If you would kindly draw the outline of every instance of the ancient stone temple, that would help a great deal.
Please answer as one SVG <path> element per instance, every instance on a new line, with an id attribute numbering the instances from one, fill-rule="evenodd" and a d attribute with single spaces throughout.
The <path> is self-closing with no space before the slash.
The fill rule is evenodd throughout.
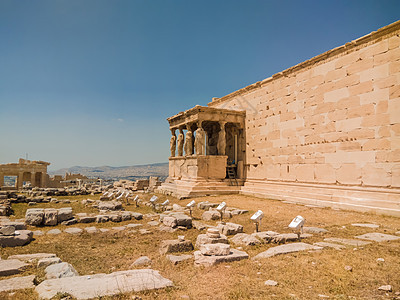
<path id="1" fill-rule="evenodd" d="M 47 174 L 47 167 L 50 163 L 42 161 L 33 161 L 27 160 L 20 158 L 18 163 L 14 163 L 4 164 L 0 165 L 0 187 L 4 186 L 4 176 L 17 176 L 16 185 L 16 189 L 21 189 L 23 185 L 23 182 L 30 182 L 32 187 L 46 187 L 48 175 Z"/>
<path id="2" fill-rule="evenodd" d="M 168 119 L 172 135 L 168 180 L 159 188 L 162 192 L 184 197 L 233 192 L 300 203 L 375 212 L 400 216 L 400 21 L 337 48 L 331 50 L 272 76 L 220 98 L 214 98 L 207 107 L 197 106 Z"/>

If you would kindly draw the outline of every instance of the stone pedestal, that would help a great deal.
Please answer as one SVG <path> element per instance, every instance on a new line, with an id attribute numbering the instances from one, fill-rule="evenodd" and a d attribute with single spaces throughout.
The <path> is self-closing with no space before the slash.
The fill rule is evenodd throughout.
<path id="1" fill-rule="evenodd" d="M 201 155 L 199 156 L 177 157 L 170 157 L 169 162 L 169 176 L 164 184 L 162 184 L 158 190 L 159 192 L 172 195 L 178 198 L 183 198 L 210 195 L 225 194 L 238 193 L 242 184 L 243 180 L 238 180 L 238 186 L 232 186 L 227 178 L 225 180 L 226 173 L 227 156 L 211 155 Z"/>

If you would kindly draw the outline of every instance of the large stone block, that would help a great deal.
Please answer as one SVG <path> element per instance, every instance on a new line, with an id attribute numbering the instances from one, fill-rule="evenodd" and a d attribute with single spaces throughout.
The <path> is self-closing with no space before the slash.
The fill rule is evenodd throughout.
<path id="1" fill-rule="evenodd" d="M 195 251 L 194 253 L 195 263 L 194 261 L 195 266 L 205 266 L 207 267 L 215 265 L 220 263 L 238 261 L 244 259 L 248 259 L 249 256 L 246 252 L 237 250 L 238 249 L 231 249 L 230 253 L 228 255 L 220 256 L 215 256 L 204 255 L 199 251 Z"/>
<path id="2" fill-rule="evenodd" d="M 316 182 L 321 183 L 336 183 L 336 175 L 335 170 L 331 164 L 316 164 L 315 167 L 315 178 Z"/>
<path id="3" fill-rule="evenodd" d="M 64 278 L 67 277 L 79 276 L 78 272 L 77 272 L 71 264 L 64 262 L 60 262 L 62 263 L 53 264 L 49 265 L 45 270 L 46 275 L 46 279 Z"/>
<path id="4" fill-rule="evenodd" d="M 3 280 L 0 280 L 0 292 L 6 292 L 18 290 L 23 289 L 33 288 L 35 287 L 34 283 L 35 275 L 28 275 L 30 276 L 16 277 L 12 278 Z"/>
<path id="5" fill-rule="evenodd" d="M 9 259 L 5 260 L 0 260 L 0 276 L 7 276 L 16 274 L 21 273 L 23 269 L 24 269 L 29 265 L 25 263 L 24 263 L 17 259 Z"/>
<path id="6" fill-rule="evenodd" d="M 51 208 L 48 208 L 44 209 L 44 219 L 43 221 L 44 225 L 49 226 L 53 226 L 57 225 L 58 219 L 58 210 L 56 209 Z"/>
<path id="7" fill-rule="evenodd" d="M 336 174 L 337 181 L 342 184 L 360 184 L 361 182 L 361 169 L 355 164 L 346 163 L 341 165 L 340 168 L 337 169 Z"/>
<path id="8" fill-rule="evenodd" d="M 200 251 L 203 255 L 207 255 L 224 256 L 230 254 L 230 245 L 228 244 L 221 243 L 217 243 L 215 244 L 204 244 L 200 246 Z"/>
<path id="9" fill-rule="evenodd" d="M 218 211 L 214 210 L 208 210 L 210 211 L 206 211 L 202 214 L 202 218 L 204 221 L 219 220 L 220 218 L 220 213 Z"/>
<path id="10" fill-rule="evenodd" d="M 30 208 L 32 209 L 27 209 L 25 217 L 25 220 L 26 224 L 34 226 L 39 226 L 43 224 L 44 216 L 44 209 L 38 208 Z"/>
<path id="11" fill-rule="evenodd" d="M 160 253 L 162 254 L 178 252 L 185 252 L 190 251 L 194 249 L 193 245 L 190 240 L 165 240 L 161 242 L 160 249 Z"/>
<path id="12" fill-rule="evenodd" d="M 207 234 L 199 234 L 196 241 L 196 246 L 198 249 L 201 245 L 206 244 L 223 243 L 227 244 L 229 243 L 227 238 L 225 235 L 221 235 L 217 237 L 212 237 Z"/>
<path id="13" fill-rule="evenodd" d="M 362 172 L 362 180 L 363 184 L 372 186 L 376 186 L 387 187 L 391 185 L 392 175 L 391 169 L 391 165 L 389 164 L 368 164 L 363 167 Z"/>
<path id="14" fill-rule="evenodd" d="M 324 94 L 324 101 L 327 102 L 337 102 L 342 99 L 345 98 L 349 97 L 350 95 L 348 88 L 340 88 L 342 89 L 333 90 L 328 92 Z"/>
<path id="15" fill-rule="evenodd" d="M 162 221 L 164 225 L 169 227 L 173 228 L 177 226 L 177 219 L 175 217 L 171 216 L 167 216 L 163 217 Z"/>
<path id="16" fill-rule="evenodd" d="M 287 244 L 274 247 L 270 248 L 267 250 L 263 252 L 256 255 L 253 259 L 256 260 L 267 258 L 277 255 L 284 254 L 301 251 L 310 250 L 320 250 L 324 248 L 316 246 L 314 246 L 309 244 L 298 242 L 300 243 Z"/>
<path id="17" fill-rule="evenodd" d="M 173 286 L 173 282 L 161 276 L 158 271 L 147 269 L 143 269 L 141 270 L 132 270 L 115 272 L 110 274 L 97 274 L 89 276 L 78 276 L 47 280 L 38 285 L 35 289 L 41 299 L 50 299 L 59 294 L 69 294 L 78 299 L 89 299 L 117 295 L 124 293 L 137 292 Z"/>
<path id="18" fill-rule="evenodd" d="M 217 227 L 220 233 L 224 235 L 235 235 L 235 234 L 243 232 L 243 226 L 239 224 L 231 223 L 227 222 L 229 223 L 221 223 L 217 225 Z"/>
<path id="19" fill-rule="evenodd" d="M 175 217 L 177 222 L 177 226 L 183 226 L 189 228 L 193 227 L 192 226 L 192 218 L 184 214 L 174 214 L 174 218 Z"/>
<path id="20" fill-rule="evenodd" d="M 66 207 L 58 209 L 58 213 L 57 217 L 58 219 L 58 223 L 69 220 L 73 218 L 73 214 L 72 209 L 71 207 Z"/>

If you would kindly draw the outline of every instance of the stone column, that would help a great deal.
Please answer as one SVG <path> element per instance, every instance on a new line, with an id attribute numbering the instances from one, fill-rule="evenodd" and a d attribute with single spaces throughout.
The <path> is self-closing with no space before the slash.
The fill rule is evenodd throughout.
<path id="1" fill-rule="evenodd" d="M 4 173 L 0 173 L 0 187 L 3 186 L 4 186 Z"/>
<path id="2" fill-rule="evenodd" d="M 23 172 L 19 172 L 18 174 L 17 181 L 17 189 L 22 189 L 23 185 L 23 174 L 24 174 Z"/>
<path id="3" fill-rule="evenodd" d="M 179 132 L 180 132 L 178 136 L 177 142 L 178 146 L 178 156 L 183 156 L 184 137 L 183 130 L 182 128 L 179 128 Z"/>
<path id="4" fill-rule="evenodd" d="M 44 172 L 42 172 L 41 175 L 41 180 L 40 187 L 46 187 L 47 185 L 47 181 L 46 183 L 47 179 L 47 174 Z"/>
<path id="5" fill-rule="evenodd" d="M 175 129 L 171 129 L 171 133 L 172 135 L 170 141 L 170 150 L 171 154 L 170 157 L 175 157 L 176 149 L 176 140 Z"/>
<path id="6" fill-rule="evenodd" d="M 35 178 L 36 180 L 35 174 L 36 176 L 36 172 L 31 172 L 31 187 L 36 187 L 36 182 Z"/>
<path id="7" fill-rule="evenodd" d="M 218 137 L 218 143 L 217 147 L 218 151 L 218 155 L 226 155 L 226 133 L 225 128 L 226 122 L 222 121 L 220 123 L 219 121 L 220 127 L 220 129 Z"/>

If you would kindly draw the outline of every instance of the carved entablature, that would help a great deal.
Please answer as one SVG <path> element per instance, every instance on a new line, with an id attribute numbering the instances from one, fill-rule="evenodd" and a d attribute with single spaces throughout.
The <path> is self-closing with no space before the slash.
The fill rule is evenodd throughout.
<path id="1" fill-rule="evenodd" d="M 200 106 L 196 106 L 184 112 L 181 112 L 167 119 L 172 130 L 182 128 L 186 128 L 188 124 L 198 124 L 206 121 L 219 122 L 223 122 L 237 124 L 239 128 L 244 128 L 246 112 L 244 111 L 232 110 Z"/>

